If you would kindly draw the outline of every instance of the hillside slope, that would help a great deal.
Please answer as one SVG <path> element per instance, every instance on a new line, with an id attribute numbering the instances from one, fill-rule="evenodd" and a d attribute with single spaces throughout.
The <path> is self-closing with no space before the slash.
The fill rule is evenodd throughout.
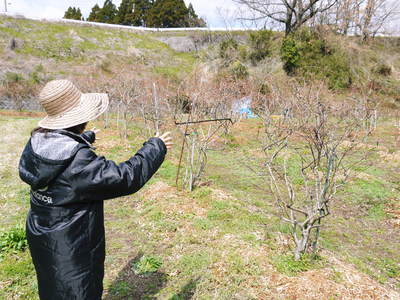
<path id="1" fill-rule="evenodd" d="M 0 80 L 12 80 L 19 76 L 37 84 L 52 78 L 65 77 L 76 78 L 78 82 L 83 74 L 86 80 L 88 76 L 111 75 L 120 72 L 140 72 L 170 76 L 172 78 L 178 78 L 191 71 L 196 59 L 193 53 L 180 53 L 173 50 L 166 44 L 156 39 L 154 34 L 148 33 L 136 33 L 132 31 L 57 23 L 50 23 L 0 16 Z"/>

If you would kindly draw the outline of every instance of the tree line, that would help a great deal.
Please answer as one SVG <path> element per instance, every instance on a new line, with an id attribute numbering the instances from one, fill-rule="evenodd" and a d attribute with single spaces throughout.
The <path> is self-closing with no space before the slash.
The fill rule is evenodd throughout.
<path id="1" fill-rule="evenodd" d="M 123 0 L 118 8 L 111 0 L 106 0 L 101 8 L 98 4 L 93 7 L 86 21 L 133 26 L 153 27 L 162 28 L 187 27 L 206 27 L 206 22 L 197 15 L 191 3 L 187 6 L 183 0 Z M 64 18 L 78 20 L 84 20 L 80 8 L 69 7 L 65 13 Z"/>

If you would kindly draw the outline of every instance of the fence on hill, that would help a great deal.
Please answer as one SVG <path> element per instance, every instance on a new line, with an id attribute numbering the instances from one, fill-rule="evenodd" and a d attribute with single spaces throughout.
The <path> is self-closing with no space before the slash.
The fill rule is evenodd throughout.
<path id="1" fill-rule="evenodd" d="M 226 31 L 250 31 L 259 30 L 256 28 L 232 27 L 229 28 L 227 27 L 214 28 L 208 27 L 201 27 L 179 28 L 155 28 L 132 26 L 114 24 L 110 24 L 94 22 L 82 21 L 66 19 L 54 18 L 27 17 L 23 15 L 14 13 L 6 13 L 2 12 L 4 13 L 0 13 L 0 16 L 7 16 L 16 18 L 20 18 L 34 20 L 48 22 L 67 23 L 84 25 L 89 26 L 103 27 L 108 28 L 121 29 L 125 29 L 137 31 L 160 32 L 165 32 L 188 31 L 209 31 L 213 32 Z"/>

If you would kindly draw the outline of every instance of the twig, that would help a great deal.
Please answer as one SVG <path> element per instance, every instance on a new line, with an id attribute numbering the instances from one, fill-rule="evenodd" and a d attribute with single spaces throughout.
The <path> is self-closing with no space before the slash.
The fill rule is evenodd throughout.
<path id="1" fill-rule="evenodd" d="M 231 118 L 222 118 L 220 119 L 203 120 L 198 121 L 194 121 L 180 122 L 175 122 L 175 125 L 183 125 L 194 124 L 210 122 L 225 121 L 230 121 L 233 125 L 233 122 Z"/>

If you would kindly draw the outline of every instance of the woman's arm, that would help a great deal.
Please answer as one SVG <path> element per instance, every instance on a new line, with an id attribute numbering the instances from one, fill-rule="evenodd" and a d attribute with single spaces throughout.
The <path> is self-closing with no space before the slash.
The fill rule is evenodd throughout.
<path id="1" fill-rule="evenodd" d="M 91 150 L 87 148 L 81 149 L 77 154 L 71 166 L 71 178 L 72 188 L 81 201 L 88 201 L 105 200 L 131 194 L 137 192 L 153 175 L 159 168 L 163 162 L 167 151 L 167 147 L 161 138 L 150 138 L 135 155 L 125 162 L 118 165 L 114 162 L 98 156 Z"/>

